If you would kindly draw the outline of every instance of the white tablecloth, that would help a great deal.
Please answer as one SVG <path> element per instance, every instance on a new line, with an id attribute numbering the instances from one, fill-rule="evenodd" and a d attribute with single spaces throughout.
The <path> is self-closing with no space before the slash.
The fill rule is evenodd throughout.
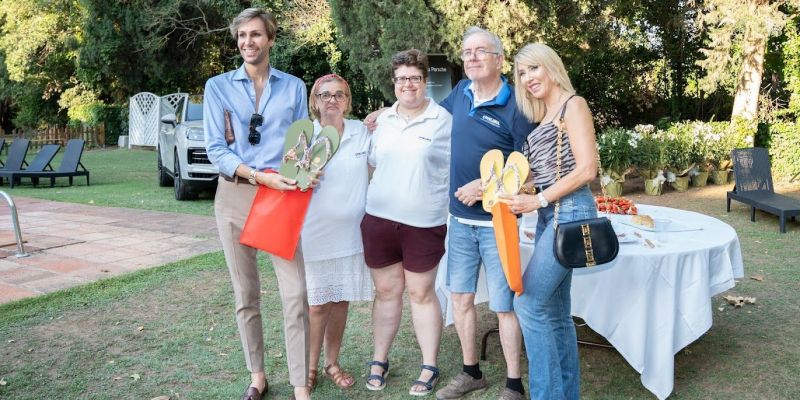
<path id="1" fill-rule="evenodd" d="M 572 314 L 585 320 L 592 329 L 607 339 L 636 371 L 640 373 L 643 385 L 660 399 L 666 398 L 673 390 L 674 378 L 674 354 L 697 339 L 712 326 L 712 308 L 711 297 L 735 286 L 734 279 L 744 277 L 744 271 L 739 239 L 733 228 L 718 219 L 693 212 L 663 207 L 639 205 L 639 213 L 658 218 L 669 218 L 683 227 L 692 226 L 702 229 L 682 232 L 670 232 L 667 243 L 658 243 L 653 232 L 641 231 L 625 226 L 631 232 L 636 231 L 656 244 L 654 249 L 639 242 L 621 244 L 618 257 L 610 264 L 574 270 L 572 285 Z M 445 261 L 436 279 L 443 303 L 448 303 L 446 315 L 448 323 L 452 322 L 452 308 L 444 288 Z M 533 245 L 522 243 L 521 250 L 523 266 L 533 253 Z M 485 281 L 480 286 L 475 302 L 486 301 Z M 612 220 L 631 217 L 611 215 Z"/>

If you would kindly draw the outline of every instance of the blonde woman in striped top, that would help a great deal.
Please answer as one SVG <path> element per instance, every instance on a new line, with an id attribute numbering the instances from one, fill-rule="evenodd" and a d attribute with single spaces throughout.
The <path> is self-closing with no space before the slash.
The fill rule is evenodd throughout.
<path id="1" fill-rule="evenodd" d="M 525 292 L 513 301 L 523 334 L 529 365 L 529 382 L 531 399 L 578 399 L 580 375 L 575 329 L 570 314 L 570 292 L 572 272 L 558 263 L 553 252 L 555 236 L 554 221 L 554 203 L 559 202 L 558 223 L 596 217 L 594 198 L 588 185 L 595 177 L 597 169 L 595 135 L 591 113 L 585 100 L 576 95 L 559 55 L 546 45 L 536 43 L 525 46 L 515 57 L 515 93 L 518 106 L 531 121 L 539 124 L 528 136 L 522 148 L 530 163 L 533 183 L 537 190 L 536 195 L 524 194 L 507 196 L 503 199 L 516 214 L 538 210 L 535 251 L 523 277 Z M 559 130 L 563 120 L 564 131 L 561 146 L 561 171 L 558 179 L 556 166 Z"/>

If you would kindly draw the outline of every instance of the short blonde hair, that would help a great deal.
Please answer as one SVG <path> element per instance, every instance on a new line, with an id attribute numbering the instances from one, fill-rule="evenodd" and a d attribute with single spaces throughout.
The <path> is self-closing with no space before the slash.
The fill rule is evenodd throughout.
<path id="1" fill-rule="evenodd" d="M 575 91 L 561 59 L 553 49 L 542 43 L 531 43 L 521 49 L 514 58 L 514 72 L 515 94 L 517 105 L 526 117 L 531 121 L 536 123 L 541 122 L 547 111 L 544 101 L 533 96 L 522 83 L 519 74 L 519 64 L 532 65 L 537 65 L 545 70 L 546 74 L 559 86 L 568 93 L 574 94 Z"/>
<path id="2" fill-rule="evenodd" d="M 277 19 L 269 12 L 260 8 L 249 8 L 244 10 L 234 18 L 229 27 L 231 33 L 233 38 L 237 39 L 238 30 L 240 26 L 254 18 L 260 18 L 264 23 L 267 35 L 270 40 L 275 39 L 277 31 Z"/>
<path id="3" fill-rule="evenodd" d="M 320 86 L 325 83 L 333 81 L 337 81 L 343 83 L 345 87 L 344 91 L 347 99 L 347 106 L 344 112 L 345 115 L 351 114 L 352 108 L 352 97 L 350 88 L 348 82 L 340 76 L 332 73 L 332 74 L 325 75 L 317 79 L 311 89 L 309 96 L 308 103 L 309 111 L 314 120 L 320 120 L 321 114 L 319 110 L 315 106 L 315 99 Z"/>

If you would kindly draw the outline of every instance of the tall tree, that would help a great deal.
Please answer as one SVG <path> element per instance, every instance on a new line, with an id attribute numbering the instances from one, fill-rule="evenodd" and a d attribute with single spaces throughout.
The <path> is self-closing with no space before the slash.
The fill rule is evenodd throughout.
<path id="1" fill-rule="evenodd" d="M 698 15 L 699 22 L 707 28 L 708 44 L 701 51 L 706 58 L 697 62 L 707 73 L 701 80 L 701 87 L 707 91 L 714 91 L 730 69 L 737 71 L 732 117 L 740 117 L 746 119 L 757 119 L 758 105 L 767 41 L 769 37 L 780 33 L 786 23 L 787 17 L 779 8 L 788 2 L 797 3 L 799 0 L 705 0 L 703 12 Z"/>
<path id="2" fill-rule="evenodd" d="M 63 122 L 66 118 L 66 113 L 60 109 L 57 102 L 62 92 L 76 84 L 77 80 L 74 73 L 74 63 L 81 40 L 80 31 L 81 9 L 68 0 L 36 1 L 1 0 L 0 5 L 0 19 L 2 26 L 0 33 L 0 50 L 5 54 L 5 64 L 8 79 L 12 84 L 15 105 L 19 108 L 14 121 L 17 126 L 35 126 L 43 122 Z"/>

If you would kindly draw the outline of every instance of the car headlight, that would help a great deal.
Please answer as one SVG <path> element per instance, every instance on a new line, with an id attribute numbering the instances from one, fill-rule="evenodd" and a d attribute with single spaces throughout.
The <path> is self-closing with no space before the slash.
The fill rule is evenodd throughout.
<path id="1" fill-rule="evenodd" d="M 204 130 L 200 128 L 189 128 L 187 131 L 187 139 L 192 140 L 200 141 L 204 141 Z"/>

